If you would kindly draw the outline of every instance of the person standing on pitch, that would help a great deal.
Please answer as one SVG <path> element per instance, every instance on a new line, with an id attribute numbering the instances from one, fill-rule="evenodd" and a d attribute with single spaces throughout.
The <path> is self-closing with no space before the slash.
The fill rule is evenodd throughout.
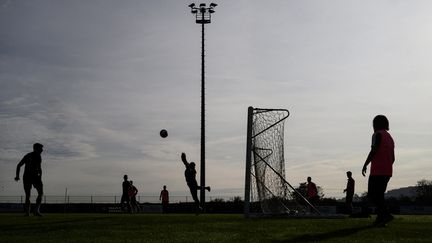
<path id="1" fill-rule="evenodd" d="M 126 175 L 123 176 L 124 180 L 122 184 L 122 195 L 120 205 L 121 205 L 121 209 L 124 213 L 125 203 L 126 205 L 128 212 L 131 212 L 131 208 L 130 201 L 129 192 L 131 185 L 129 181 L 128 180 L 128 176 Z"/>
<path id="2" fill-rule="evenodd" d="M 370 173 L 368 181 L 368 196 L 372 202 L 376 205 L 376 210 L 377 216 L 374 225 L 377 226 L 384 226 L 393 219 L 393 216 L 389 213 L 384 196 L 388 183 L 392 175 L 395 158 L 394 151 L 394 141 L 392 137 L 388 132 L 389 128 L 389 120 L 383 115 L 377 115 L 373 120 L 373 126 L 374 132 L 372 136 L 372 142 L 371 149 L 364 163 L 362 170 L 362 175 L 365 176 L 367 171 L 367 167 L 370 163 L 371 165 Z"/>
<path id="3" fill-rule="evenodd" d="M 167 213 L 167 210 L 169 202 L 169 193 L 167 189 L 166 190 L 166 185 L 164 185 L 163 188 L 163 190 L 161 191 L 159 200 L 163 201 L 162 202 L 162 209 L 163 213 Z"/>
<path id="4" fill-rule="evenodd" d="M 25 165 L 23 176 L 23 182 L 25 194 L 25 202 L 24 206 L 25 212 L 25 216 L 29 216 L 31 207 L 30 198 L 31 190 L 32 186 L 37 190 L 38 194 L 36 201 L 36 207 L 34 211 L 34 216 L 42 216 L 40 209 L 43 193 L 42 173 L 41 166 L 42 161 L 41 154 L 43 150 L 43 145 L 39 143 L 35 143 L 33 146 L 33 152 L 26 154 L 18 164 L 16 170 L 16 174 L 15 181 L 19 181 L 20 168 Z"/>
<path id="5" fill-rule="evenodd" d="M 181 159 L 184 164 L 186 168 L 184 173 L 187 184 L 190 190 L 191 194 L 196 206 L 197 210 L 202 210 L 201 206 L 200 208 L 200 203 L 197 195 L 197 191 L 201 189 L 202 187 L 198 185 L 196 178 L 195 162 L 188 162 L 186 158 L 186 154 L 182 152 L 181 157 Z M 206 187 L 204 188 L 210 192 L 210 187 Z"/>
<path id="6" fill-rule="evenodd" d="M 307 198 L 312 205 L 315 206 L 317 205 L 319 200 L 318 191 L 316 184 L 313 181 L 312 183 L 311 177 L 307 177 Z M 312 207 L 311 210 L 312 212 Z"/>
<path id="7" fill-rule="evenodd" d="M 133 185 L 133 181 L 131 179 L 130 184 L 130 185 L 128 193 L 130 201 L 131 208 L 131 212 L 137 213 L 135 212 L 140 212 L 140 209 L 139 204 L 136 198 L 137 192 L 138 194 L 138 189 Z"/>
<path id="8" fill-rule="evenodd" d="M 346 193 L 346 205 L 347 213 L 350 214 L 352 213 L 353 205 L 352 206 L 353 197 L 355 189 L 355 181 L 352 177 L 352 173 L 351 171 L 347 171 L 346 174 L 348 179 L 346 189 L 345 188 L 343 192 Z"/>

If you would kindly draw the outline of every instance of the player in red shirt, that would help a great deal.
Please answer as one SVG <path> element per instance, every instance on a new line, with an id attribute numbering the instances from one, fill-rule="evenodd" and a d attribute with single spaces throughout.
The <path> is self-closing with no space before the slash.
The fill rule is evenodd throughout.
<path id="1" fill-rule="evenodd" d="M 167 213 L 167 210 L 169 202 L 169 193 L 167 189 L 166 191 L 166 185 L 164 185 L 163 188 L 163 190 L 161 191 L 159 200 L 163 201 L 162 202 L 162 207 L 163 213 Z"/>
<path id="2" fill-rule="evenodd" d="M 311 177 L 307 177 L 307 198 L 312 205 L 315 206 L 317 205 L 319 200 L 318 191 L 316 184 L 313 181 L 312 183 Z M 311 207 L 311 211 L 313 210 Z"/>
<path id="3" fill-rule="evenodd" d="M 131 179 L 130 184 L 128 191 L 128 195 L 130 200 L 131 212 L 138 212 L 140 211 L 139 204 L 136 198 L 137 192 L 138 194 L 138 189 L 133 185 L 133 181 Z"/>
<path id="4" fill-rule="evenodd" d="M 379 226 L 384 226 L 394 218 L 389 212 L 384 197 L 385 192 L 393 171 L 393 164 L 395 160 L 394 149 L 394 142 L 392 136 L 388 133 L 389 127 L 389 120 L 383 115 L 377 115 L 373 120 L 373 126 L 374 132 L 372 136 L 372 144 L 371 149 L 365 162 L 362 169 L 362 175 L 365 176 L 367 171 L 367 167 L 370 163 L 371 165 L 370 173 L 368 181 L 368 196 L 372 202 L 376 205 L 376 209 L 377 217 L 374 225 Z"/>

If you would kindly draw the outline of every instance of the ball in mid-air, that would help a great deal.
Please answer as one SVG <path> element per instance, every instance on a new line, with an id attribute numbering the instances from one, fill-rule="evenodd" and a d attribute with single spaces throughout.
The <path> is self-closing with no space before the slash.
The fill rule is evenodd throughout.
<path id="1" fill-rule="evenodd" d="M 168 135 L 168 134 L 167 130 L 163 129 L 160 131 L 160 135 L 162 138 L 166 138 Z"/>

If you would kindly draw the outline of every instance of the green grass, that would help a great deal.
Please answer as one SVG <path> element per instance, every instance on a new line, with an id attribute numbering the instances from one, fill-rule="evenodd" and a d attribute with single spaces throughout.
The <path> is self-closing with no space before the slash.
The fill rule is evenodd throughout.
<path id="1" fill-rule="evenodd" d="M 370 228 L 373 218 L 361 219 L 244 219 L 242 215 L 208 215 L 171 214 L 167 215 L 151 214 L 128 215 L 114 214 L 46 214 L 43 218 L 33 217 L 24 217 L 19 214 L 0 214 L 0 242 L 318 242 L 432 242 L 432 216 L 396 216 L 394 221 L 384 228 Z"/>

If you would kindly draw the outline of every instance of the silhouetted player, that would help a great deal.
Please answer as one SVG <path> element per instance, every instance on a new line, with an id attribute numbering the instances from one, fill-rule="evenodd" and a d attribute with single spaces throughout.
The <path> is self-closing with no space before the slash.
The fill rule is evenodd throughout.
<path id="1" fill-rule="evenodd" d="M 352 205 L 355 188 L 355 181 L 352 177 L 352 173 L 351 171 L 347 171 L 346 174 L 348 179 L 347 181 L 347 185 L 343 192 L 346 192 L 346 207 L 347 213 L 352 214 L 353 205 Z"/>
<path id="2" fill-rule="evenodd" d="M 138 189 L 133 185 L 133 181 L 131 179 L 130 184 L 130 185 L 128 193 L 130 201 L 131 209 L 132 212 L 137 213 L 135 212 L 140 212 L 140 209 L 139 204 L 136 198 L 137 192 L 138 194 Z"/>
<path id="3" fill-rule="evenodd" d="M 200 203 L 197 195 L 197 191 L 201 189 L 202 189 L 202 187 L 198 185 L 197 181 L 196 180 L 196 176 L 195 163 L 193 162 L 187 162 L 186 156 L 185 152 L 181 154 L 181 159 L 184 164 L 186 168 L 184 173 L 186 181 L 191 193 L 193 199 L 198 210 L 201 210 Z M 210 191 L 210 187 L 205 187 L 206 190 Z"/>
<path id="4" fill-rule="evenodd" d="M 36 142 L 33 146 L 33 152 L 26 154 L 23 158 L 18 164 L 16 170 L 16 174 L 15 181 L 19 181 L 20 179 L 19 175 L 21 166 L 25 165 L 23 176 L 23 182 L 25 193 L 25 202 L 24 206 L 25 210 L 25 215 L 29 217 L 31 207 L 30 198 L 31 190 L 32 186 L 37 190 L 38 194 L 36 201 L 36 207 L 34 211 L 34 215 L 39 216 L 43 216 L 40 212 L 40 207 L 42 199 L 43 193 L 43 189 L 41 163 L 42 161 L 41 154 L 43 150 L 43 145 Z"/>
<path id="5" fill-rule="evenodd" d="M 128 180 L 128 176 L 126 175 L 123 176 L 124 180 L 122 184 L 122 195 L 120 205 L 121 203 L 121 210 L 124 211 L 124 207 L 126 203 L 126 205 L 128 212 L 131 212 L 131 207 L 130 203 L 129 190 L 131 186 L 130 182 Z"/>
<path id="6" fill-rule="evenodd" d="M 365 176 L 367 171 L 367 166 L 371 163 L 370 173 L 368 181 L 368 196 L 376 206 L 377 217 L 374 225 L 379 226 L 384 226 L 389 222 L 393 220 L 393 216 L 390 213 L 387 207 L 384 196 L 388 183 L 392 175 L 395 158 L 394 149 L 394 140 L 388 131 L 389 129 L 389 120 L 383 115 L 377 115 L 373 120 L 373 128 L 374 132 L 372 136 L 372 142 L 371 149 L 364 163 L 362 170 L 362 175 Z"/>
<path id="7" fill-rule="evenodd" d="M 317 206 L 319 201 L 318 190 L 316 185 L 313 181 L 312 183 L 311 177 L 307 177 L 307 197 L 309 201 L 313 206 Z M 311 212 L 313 212 L 313 208 L 310 208 Z"/>
<path id="8" fill-rule="evenodd" d="M 167 210 L 169 202 L 169 193 L 167 189 L 166 190 L 166 185 L 164 185 L 163 188 L 162 192 L 161 190 L 159 201 L 160 200 L 162 201 L 162 205 L 163 213 L 167 213 Z"/>

